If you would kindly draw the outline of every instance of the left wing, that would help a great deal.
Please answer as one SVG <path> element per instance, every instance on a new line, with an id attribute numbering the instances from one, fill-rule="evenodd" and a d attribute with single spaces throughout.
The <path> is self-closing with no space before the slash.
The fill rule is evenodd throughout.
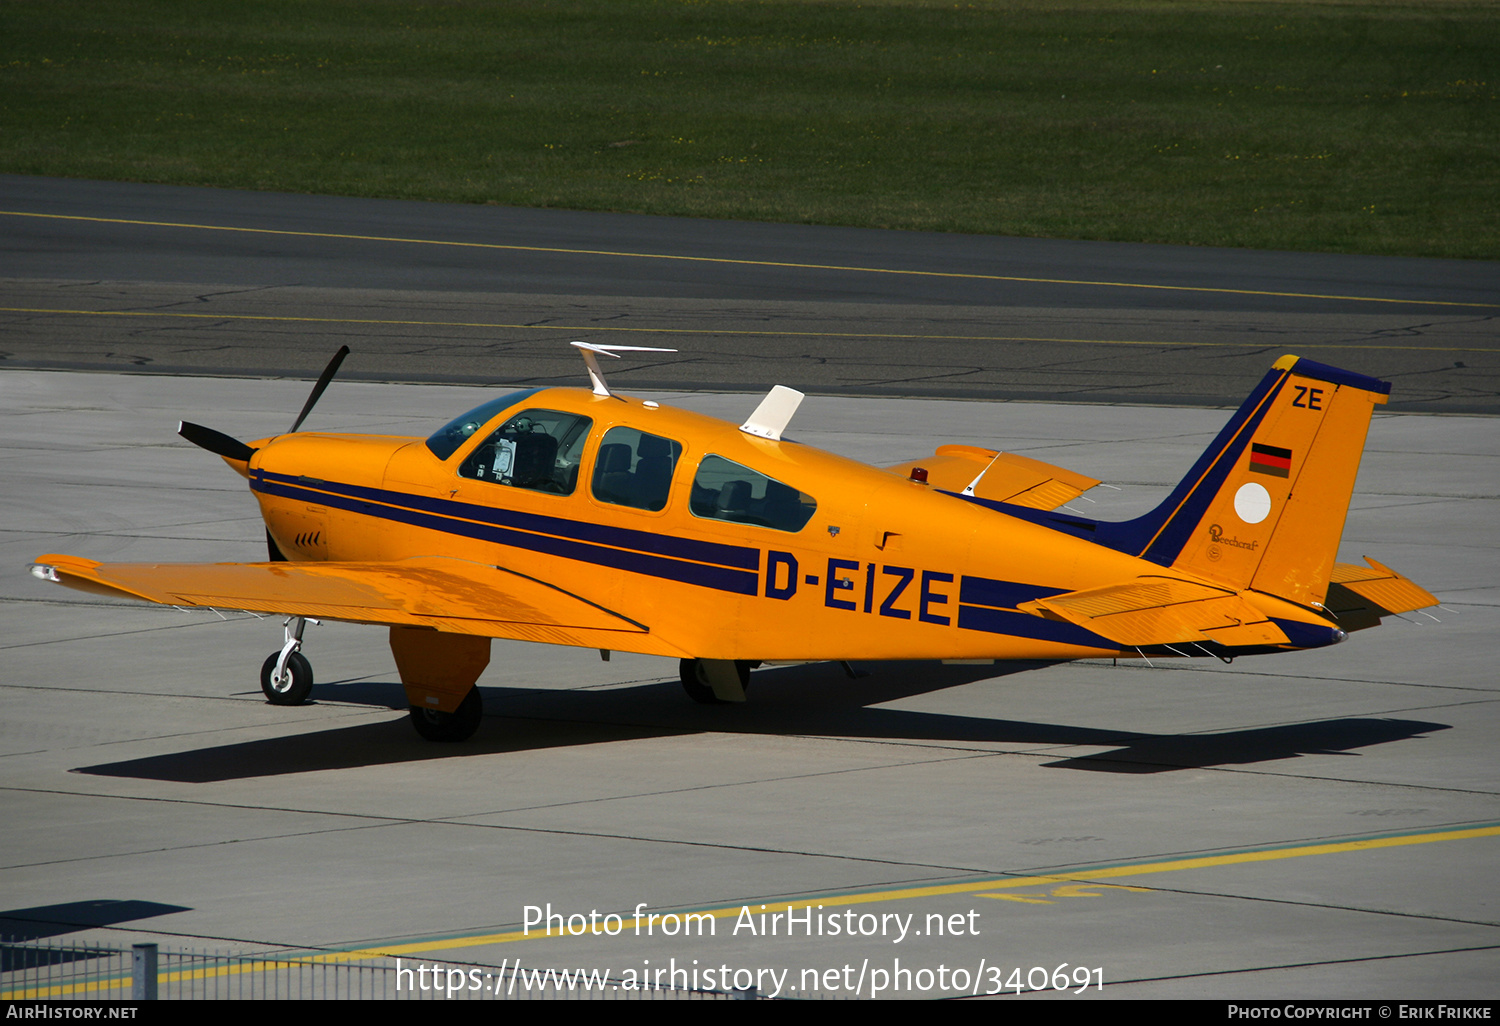
<path id="1" fill-rule="evenodd" d="M 546 582 L 500 567 L 441 557 L 426 557 L 390 562 L 283 562 L 236 564 L 104 564 L 77 557 L 53 554 L 41 557 L 32 569 L 36 576 L 80 590 L 176 606 L 218 608 L 385 625 L 427 627 L 446 632 L 682 657 L 688 653 L 655 634 L 644 624 Z"/>

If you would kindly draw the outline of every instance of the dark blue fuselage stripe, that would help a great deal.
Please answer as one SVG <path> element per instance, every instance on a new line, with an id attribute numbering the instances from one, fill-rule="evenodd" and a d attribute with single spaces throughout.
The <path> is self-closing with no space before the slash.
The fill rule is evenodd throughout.
<path id="1" fill-rule="evenodd" d="M 304 488 L 452 517 L 456 517 L 611 546 L 758 572 L 760 567 L 760 549 L 679 538 L 671 536 L 483 505 L 384 489 L 257 471 L 256 476 L 264 482 Z"/>
<path id="2" fill-rule="evenodd" d="M 1069 589 L 1042 586 L 964 575 L 961 580 L 959 601 L 964 604 L 1010 609 L 1014 609 L 1025 602 L 1061 594 Z"/>
<path id="3" fill-rule="evenodd" d="M 1079 626 L 1046 619 L 1018 611 L 1015 607 L 1020 603 L 1059 594 L 1066 590 L 966 575 L 960 581 L 959 611 L 957 625 L 962 629 L 1118 651 L 1122 646 Z"/>
<path id="4" fill-rule="evenodd" d="M 257 472 L 251 478 L 251 489 L 270 495 L 324 505 L 367 516 L 626 571 L 749 596 L 759 595 L 759 550 L 750 550 L 756 558 L 752 570 L 710 565 L 505 526 L 496 516 L 483 523 L 428 509 L 435 507 L 461 511 L 468 515 L 509 513 L 470 504 L 428 499 L 391 491 L 318 481 L 315 488 L 302 479 Z M 965 575 L 961 579 L 957 626 L 962 629 L 1111 650 L 1120 646 L 1079 626 L 1040 618 L 1014 609 L 1019 602 L 1060 593 L 1058 589 Z M 536 524 L 587 526 L 555 518 L 523 515 L 518 516 Z M 400 501 L 397 505 L 375 500 L 376 495 Z M 716 549 L 733 550 L 737 547 L 707 544 Z M 645 532 L 621 531 L 623 535 L 640 536 Z"/>
<path id="5" fill-rule="evenodd" d="M 1002 635 L 1103 649 L 1113 651 L 1122 650 L 1122 646 L 1074 624 L 1050 620 L 1017 611 L 966 605 L 959 606 L 958 624 L 960 628 Z"/>
<path id="6" fill-rule="evenodd" d="M 482 524 L 414 509 L 387 505 L 326 491 L 262 480 L 252 483 L 252 488 L 266 494 L 312 502 L 378 518 L 628 571 L 743 595 L 757 595 L 760 574 L 731 568 L 694 563 L 636 551 L 616 549 L 549 535 L 531 533 L 491 524 Z"/>
<path id="7" fill-rule="evenodd" d="M 945 493 L 987 508 L 1165 566 L 1172 565 L 1264 419 L 1290 372 L 1273 369 L 1269 372 L 1164 501 L 1149 513 L 1128 521 L 1101 521 L 1054 511 L 1040 510 L 952 492 Z"/>

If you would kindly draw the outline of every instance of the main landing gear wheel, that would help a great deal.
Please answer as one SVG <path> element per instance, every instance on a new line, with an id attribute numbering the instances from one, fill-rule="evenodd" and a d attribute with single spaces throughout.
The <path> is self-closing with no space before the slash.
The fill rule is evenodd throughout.
<path id="1" fill-rule="evenodd" d="M 278 651 L 270 654 L 264 663 L 261 672 L 261 688 L 269 703 L 277 705 L 300 705 L 308 699 L 314 683 L 313 672 L 309 661 L 299 652 L 292 652 L 287 659 L 285 671 L 281 680 L 275 680 L 277 665 L 282 653 Z"/>
<path id="2" fill-rule="evenodd" d="M 727 704 L 716 696 L 705 672 L 702 659 L 681 659 L 679 668 L 681 683 L 688 696 L 695 702 L 708 705 Z M 737 661 L 735 665 L 739 676 L 741 688 L 748 691 L 751 663 L 747 661 Z"/>
<path id="3" fill-rule="evenodd" d="M 453 713 L 445 713 L 414 706 L 410 706 L 410 716 L 413 726 L 421 737 L 429 741 L 440 742 L 457 742 L 469 739 L 478 730 L 483 714 L 482 702 L 478 688 L 472 688 Z"/>

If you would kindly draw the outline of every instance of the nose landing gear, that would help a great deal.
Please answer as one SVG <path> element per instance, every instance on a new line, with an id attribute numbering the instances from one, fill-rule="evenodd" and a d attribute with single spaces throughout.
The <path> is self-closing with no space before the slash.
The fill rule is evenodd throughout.
<path id="1" fill-rule="evenodd" d="M 303 631 L 307 621 L 317 625 L 319 621 L 293 615 L 284 622 L 284 643 L 282 648 L 268 657 L 261 668 L 261 690 L 271 704 L 288 706 L 303 704 L 308 698 L 314 683 L 313 672 L 309 661 L 300 652 Z"/>

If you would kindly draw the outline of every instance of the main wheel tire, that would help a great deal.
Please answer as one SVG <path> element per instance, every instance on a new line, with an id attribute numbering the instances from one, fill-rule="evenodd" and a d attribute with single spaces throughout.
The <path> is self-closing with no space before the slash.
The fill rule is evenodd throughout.
<path id="1" fill-rule="evenodd" d="M 681 683 L 688 696 L 695 702 L 706 705 L 727 704 L 716 696 L 704 670 L 703 660 L 695 659 L 681 659 L 679 668 Z M 746 661 L 737 661 L 736 665 L 742 689 L 748 691 L 751 663 Z"/>
<path id="2" fill-rule="evenodd" d="M 289 706 L 302 704 L 308 699 L 314 683 L 313 672 L 309 661 L 299 652 L 293 652 L 286 662 L 286 678 L 278 684 L 273 679 L 280 656 L 280 651 L 272 653 L 263 664 L 261 672 L 261 690 L 271 704 Z"/>
<path id="3" fill-rule="evenodd" d="M 429 741 L 438 742 L 457 742 L 469 739 L 477 730 L 482 720 L 483 712 L 482 701 L 478 688 L 472 688 L 453 713 L 445 713 L 414 706 L 410 706 L 410 717 L 413 726 L 420 736 Z"/>

